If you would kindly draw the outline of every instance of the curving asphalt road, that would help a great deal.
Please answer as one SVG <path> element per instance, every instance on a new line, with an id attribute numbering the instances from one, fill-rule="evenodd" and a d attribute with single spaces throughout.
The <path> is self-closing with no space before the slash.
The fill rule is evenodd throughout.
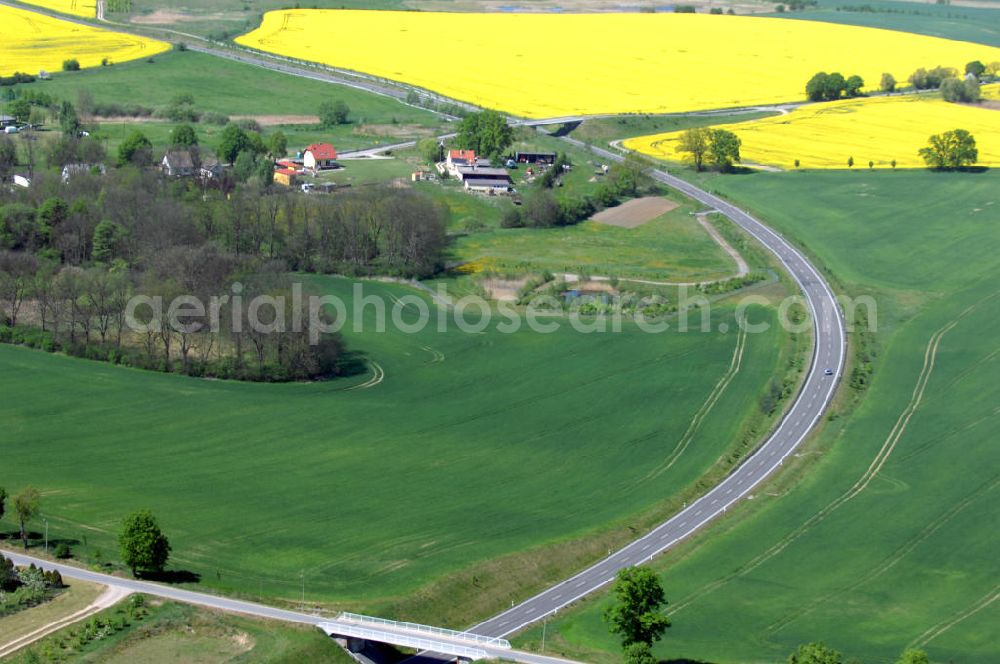
<path id="1" fill-rule="evenodd" d="M 786 457 L 793 453 L 821 419 L 833 396 L 845 362 L 846 336 L 841 310 L 832 290 L 821 274 L 797 248 L 748 213 L 716 196 L 662 170 L 652 170 L 651 177 L 718 211 L 753 236 L 775 255 L 799 286 L 812 314 L 815 342 L 808 375 L 784 418 L 765 442 L 721 483 L 656 528 L 590 567 L 500 614 L 473 627 L 469 631 L 488 636 L 509 636 L 612 582 L 618 569 L 644 563 L 695 533 L 738 501 L 747 497 L 780 466 Z M 562 139 L 611 161 L 623 161 L 623 155 L 587 145 L 574 139 Z M 826 375 L 826 369 L 831 369 L 834 375 Z"/>
<path id="2" fill-rule="evenodd" d="M 802 291 L 812 315 L 815 344 L 807 378 L 781 423 L 759 448 L 717 486 L 647 534 L 572 577 L 468 630 L 478 634 L 497 637 L 511 635 L 612 582 L 618 569 L 648 561 L 693 534 L 750 493 L 780 467 L 784 459 L 792 454 L 819 422 L 833 396 L 845 363 L 846 336 L 841 310 L 829 284 L 807 258 L 789 242 L 743 210 L 694 185 L 661 170 L 651 170 L 652 178 L 719 212 L 751 234 L 781 262 Z M 307 614 L 152 584 L 109 577 L 67 566 L 48 563 L 44 566 L 58 568 L 65 576 L 109 583 L 139 591 L 220 609 L 293 622 L 316 623 L 320 618 Z M 189 48 L 294 75 L 360 88 L 380 95 L 399 98 L 406 93 L 374 81 L 364 81 L 328 73 L 308 72 L 293 64 L 281 64 L 248 54 L 237 54 L 198 45 Z M 563 136 L 563 140 L 612 161 L 623 161 L 622 155 Z M 560 118 L 547 120 L 521 121 L 516 124 L 537 125 L 565 122 L 584 118 Z M 408 147 L 409 143 L 357 152 L 359 157 L 396 147 Z M 15 562 L 40 562 L 30 557 L 12 554 Z M 824 375 L 829 368 L 833 375 Z"/>

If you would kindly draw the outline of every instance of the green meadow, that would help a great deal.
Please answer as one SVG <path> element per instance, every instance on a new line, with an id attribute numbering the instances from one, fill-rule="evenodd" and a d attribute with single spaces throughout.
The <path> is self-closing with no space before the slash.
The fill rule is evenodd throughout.
<path id="1" fill-rule="evenodd" d="M 758 397 L 781 362 L 782 333 L 748 335 L 732 371 L 739 342 L 737 333 L 646 333 L 626 321 L 618 333 L 585 333 L 571 329 L 564 318 L 557 333 L 436 330 L 436 323 L 416 334 L 373 331 L 375 304 L 363 309 L 364 332 L 346 324 L 344 340 L 370 367 L 365 373 L 312 384 L 264 385 L 202 380 L 144 372 L 10 346 L 0 346 L 0 420 L 5 423 L 1 481 L 12 493 L 28 483 L 40 488 L 51 538 L 74 540 L 78 557 L 91 563 L 116 561 L 115 535 L 120 518 L 131 509 L 150 508 L 158 515 L 173 544 L 172 571 L 193 586 L 297 605 L 304 590 L 307 603 L 379 611 L 398 616 L 447 620 L 457 625 L 500 608 L 526 591 L 604 553 L 594 548 L 623 541 L 683 493 L 737 444 L 748 421 L 759 420 Z M 331 277 L 303 277 L 314 291 L 336 294 L 354 307 L 354 282 Z M 366 282 L 359 296 L 376 296 L 391 303 L 417 292 L 404 286 Z M 708 396 L 721 384 L 722 393 L 701 425 L 687 431 Z M 734 329 L 732 308 L 719 304 L 713 313 L 713 329 L 725 321 Z M 404 300 L 400 321 L 414 323 L 420 306 Z M 770 309 L 757 308 L 750 315 L 774 320 Z M 8 518 L 0 524 L 12 537 L 15 524 Z M 672 458 L 670 468 L 650 472 Z"/>
<path id="2" fill-rule="evenodd" d="M 152 58 L 74 72 L 57 72 L 50 80 L 21 85 L 20 89 L 42 91 L 77 104 L 81 91 L 87 91 L 96 104 L 137 105 L 155 109 L 167 107 L 180 93 L 192 95 L 196 111 L 220 113 L 232 117 L 266 118 L 265 131 L 282 130 L 289 138 L 289 150 L 293 152 L 314 141 L 330 141 L 341 151 L 385 143 L 389 144 L 439 133 L 443 125 L 439 117 L 428 111 L 357 89 L 275 72 L 251 65 L 191 51 L 171 51 Z M 157 149 L 169 146 L 169 132 L 179 123 L 153 118 L 130 118 L 106 122 L 94 118 L 100 126 L 93 135 L 106 139 L 112 151 L 131 130 L 139 129 L 148 135 Z M 321 102 L 341 99 L 350 107 L 349 124 L 322 129 L 314 118 Z M 200 143 L 214 148 L 223 127 L 203 122 L 194 124 Z"/>
<path id="3" fill-rule="evenodd" d="M 995 631 L 1000 609 L 997 603 L 996 507 L 1000 494 L 996 433 L 1000 415 L 1000 294 L 996 282 L 1000 261 L 995 247 L 1000 238 L 1000 173 L 950 174 L 915 171 L 905 173 L 809 172 L 714 178 L 711 186 L 753 210 L 810 251 L 829 271 L 843 292 L 874 297 L 878 307 L 872 386 L 858 399 L 842 398 L 820 436 L 813 439 L 789 469 L 701 537 L 655 561 L 671 603 L 667 610 L 674 624 L 654 651 L 662 659 L 744 663 L 783 661 L 798 643 L 821 640 L 869 664 L 890 663 L 907 646 L 925 648 L 933 661 L 994 662 L 1000 657 Z M 600 618 L 608 598 L 601 595 L 548 624 L 548 651 L 572 654 L 594 662 L 618 662 L 617 645 Z M 538 646 L 539 629 L 522 638 Z"/>

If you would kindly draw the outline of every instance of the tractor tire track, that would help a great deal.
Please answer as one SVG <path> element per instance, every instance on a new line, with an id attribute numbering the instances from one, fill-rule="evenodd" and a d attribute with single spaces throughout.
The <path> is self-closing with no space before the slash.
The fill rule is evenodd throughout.
<path id="1" fill-rule="evenodd" d="M 923 364 L 911 397 L 880 449 L 866 470 L 848 490 L 769 548 L 733 572 L 711 583 L 680 601 L 667 613 L 673 615 L 730 582 L 751 572 L 779 554 L 785 549 L 843 505 L 865 490 L 882 469 L 904 433 L 910 420 L 920 405 L 935 364 L 938 348 L 943 337 L 965 317 L 993 294 L 964 310 L 958 317 L 937 330 L 932 336 L 925 349 Z"/>
<path id="2" fill-rule="evenodd" d="M 655 479 L 672 467 L 689 446 L 702 423 L 712 410 L 740 370 L 748 336 L 744 326 L 740 326 L 740 330 L 728 370 L 718 381 L 707 399 L 693 417 L 686 431 L 664 463 L 657 467 L 647 474 L 643 481 Z"/>

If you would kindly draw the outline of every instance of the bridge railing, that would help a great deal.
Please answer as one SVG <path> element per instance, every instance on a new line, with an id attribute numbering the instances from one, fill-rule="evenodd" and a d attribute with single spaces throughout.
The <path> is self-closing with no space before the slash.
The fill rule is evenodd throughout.
<path id="1" fill-rule="evenodd" d="M 408 622 L 390 620 L 376 617 L 345 612 L 340 614 L 338 620 L 365 625 L 381 627 L 412 632 L 446 638 L 451 640 L 498 648 L 511 649 L 511 645 L 508 640 L 496 637 L 492 637 L 432 626 Z"/>
<path id="2" fill-rule="evenodd" d="M 449 640 L 438 640 L 405 634 L 395 630 L 381 629 L 363 626 L 347 621 L 318 623 L 319 628 L 329 635 L 333 636 L 358 638 L 381 643 L 385 643 L 412 648 L 421 651 L 437 652 L 460 657 L 476 660 L 488 658 L 488 654 L 486 650 L 472 646 L 456 644 Z"/>

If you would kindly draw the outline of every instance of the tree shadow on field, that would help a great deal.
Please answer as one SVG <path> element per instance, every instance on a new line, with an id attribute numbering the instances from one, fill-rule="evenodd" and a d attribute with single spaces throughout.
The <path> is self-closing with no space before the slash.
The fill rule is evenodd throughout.
<path id="1" fill-rule="evenodd" d="M 357 351 L 344 351 L 337 361 L 337 371 L 336 376 L 341 378 L 354 376 L 363 374 L 368 372 L 368 367 L 365 354 Z"/>
<path id="2" fill-rule="evenodd" d="M 201 578 L 201 574 L 186 570 L 165 570 L 160 572 L 150 571 L 139 572 L 138 577 L 144 580 L 153 581 L 170 584 L 199 583 Z"/>
<path id="3" fill-rule="evenodd" d="M 680 659 L 671 659 L 669 660 L 660 660 L 658 664 L 713 664 L 709 662 L 702 660 Z"/>
<path id="4" fill-rule="evenodd" d="M 726 170 L 722 171 L 722 175 L 753 175 L 765 172 L 763 169 L 752 168 L 745 166 L 735 165 Z M 668 664 L 684 664 L 690 660 L 673 660 Z M 692 664 L 699 664 L 697 663 L 692 661 Z"/>

